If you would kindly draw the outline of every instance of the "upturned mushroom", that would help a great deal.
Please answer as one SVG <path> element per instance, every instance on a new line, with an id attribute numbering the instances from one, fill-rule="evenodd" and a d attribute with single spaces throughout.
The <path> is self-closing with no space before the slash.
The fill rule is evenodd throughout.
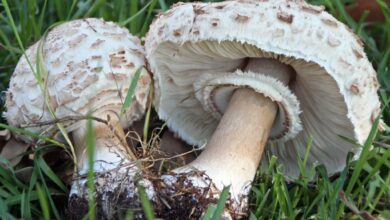
<path id="1" fill-rule="evenodd" d="M 166 192 L 174 192 L 180 195 L 180 186 L 185 189 L 193 207 L 180 211 L 191 217 L 200 217 L 207 206 L 199 198 L 216 198 L 224 186 L 230 185 L 231 201 L 229 207 L 230 217 L 237 218 L 246 213 L 249 188 L 261 160 L 264 166 L 268 163 L 262 152 L 276 156 L 286 177 L 293 179 L 300 176 L 297 159 L 304 155 L 309 138 L 313 140 L 307 167 L 317 163 L 324 164 L 330 176 L 344 169 L 347 153 L 352 152 L 358 156 L 361 148 L 347 141 L 343 137 L 356 140 L 358 144 L 364 143 L 373 124 L 380 112 L 380 102 L 377 95 L 378 83 L 375 71 L 365 55 L 362 42 L 352 31 L 325 11 L 323 6 L 310 5 L 302 0 L 242 0 L 216 3 L 179 3 L 158 17 L 151 26 L 145 44 L 150 71 L 154 73 L 156 92 L 154 103 L 159 116 L 166 121 L 168 127 L 189 143 L 205 149 L 196 160 L 163 177 L 164 183 L 170 189 Z"/>
<path id="2" fill-rule="evenodd" d="M 121 208 L 128 207 L 138 207 L 135 179 L 140 170 L 135 163 L 135 156 L 127 145 L 123 128 L 127 128 L 136 120 L 143 116 L 149 91 L 150 77 L 143 67 L 145 64 L 144 51 L 139 39 L 133 36 L 124 28 L 120 27 L 114 23 L 91 18 L 64 23 L 50 30 L 46 36 L 26 50 L 26 55 L 21 57 L 12 76 L 7 94 L 6 104 L 7 110 L 4 115 L 11 126 L 23 127 L 29 131 L 43 135 L 52 135 L 58 131 L 58 126 L 63 126 L 65 131 L 70 134 L 74 144 L 77 167 L 70 193 L 69 204 L 70 219 L 81 219 L 88 210 L 86 175 L 89 169 L 86 147 L 86 120 L 80 120 L 89 114 L 103 122 L 94 121 L 93 128 L 95 141 L 94 164 L 97 210 L 97 214 L 100 219 L 110 219 L 117 215 Z M 134 76 L 138 69 L 141 70 L 137 85 L 129 107 L 122 112 L 122 107 Z M 143 181 L 149 194 L 154 192 L 147 186 L 147 181 Z M 19 136 L 26 141 L 32 141 L 25 136 Z M 45 123 L 51 121 L 56 122 L 51 124 Z M 37 66 L 44 67 L 37 70 Z"/>

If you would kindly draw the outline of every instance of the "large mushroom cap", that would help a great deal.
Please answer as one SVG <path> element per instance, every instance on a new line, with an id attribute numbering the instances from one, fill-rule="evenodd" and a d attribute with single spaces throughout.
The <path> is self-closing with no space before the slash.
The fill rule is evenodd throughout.
<path id="1" fill-rule="evenodd" d="M 49 130 L 48 126 L 29 127 L 30 125 L 54 120 L 49 112 L 42 92 L 33 73 L 37 73 L 37 55 L 42 55 L 42 63 L 46 71 L 42 71 L 44 89 L 48 94 L 49 104 L 58 120 L 66 117 L 86 115 L 90 110 L 95 114 L 109 110 L 119 113 L 136 70 L 144 65 L 144 51 L 138 38 L 131 35 L 128 30 L 113 23 L 93 18 L 89 18 L 65 23 L 50 30 L 46 37 L 36 43 L 26 51 L 27 56 L 34 71 L 30 67 L 25 56 L 20 59 L 12 76 L 7 94 L 6 104 L 7 110 L 4 115 L 11 126 L 24 127 L 34 132 L 39 133 Z M 150 76 L 143 69 L 132 102 L 121 122 L 123 127 L 129 126 L 132 122 L 143 115 L 149 90 Z M 80 123 L 74 123 L 67 128 L 69 132 L 79 127 Z"/>
<path id="2" fill-rule="evenodd" d="M 201 146 L 209 139 L 218 124 L 219 116 L 228 102 L 233 90 L 239 87 L 248 87 L 262 93 L 279 104 L 279 112 L 273 129 L 276 133 L 268 143 L 267 151 L 278 157 L 278 161 L 284 165 L 284 172 L 291 177 L 297 177 L 299 173 L 297 160 L 298 155 L 304 155 L 308 141 L 312 136 L 313 140 L 308 166 L 316 162 L 324 163 L 330 175 L 344 168 L 347 152 L 359 153 L 359 148 L 345 140 L 343 137 L 355 139 L 361 144 L 366 140 L 375 118 L 379 115 L 380 103 L 377 94 L 378 84 L 375 71 L 366 57 L 360 40 L 343 24 L 324 11 L 323 7 L 309 5 L 303 1 L 276 0 L 272 1 L 254 0 L 242 0 L 217 3 L 205 3 L 177 4 L 167 12 L 160 15 L 152 25 L 146 39 L 146 51 L 151 70 L 155 75 L 156 94 L 155 105 L 160 117 L 167 121 L 168 126 L 190 144 Z M 287 87 L 292 93 L 286 93 L 278 89 L 279 82 L 274 80 L 267 88 L 264 84 L 268 80 L 252 73 L 244 73 L 238 70 L 245 66 L 248 58 L 273 58 L 293 68 L 296 75 Z"/>

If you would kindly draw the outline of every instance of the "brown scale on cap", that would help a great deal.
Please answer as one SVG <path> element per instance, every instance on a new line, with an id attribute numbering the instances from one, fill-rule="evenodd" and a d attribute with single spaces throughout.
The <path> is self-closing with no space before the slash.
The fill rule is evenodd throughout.
<path id="1" fill-rule="evenodd" d="M 373 87 L 377 89 L 379 89 L 380 86 L 379 85 L 378 78 L 377 80 L 376 74 L 371 77 Z"/>
<path id="2" fill-rule="evenodd" d="M 61 80 L 62 80 L 66 79 L 69 72 L 70 71 L 63 71 L 65 72 L 61 72 L 61 74 L 58 74 L 54 76 L 54 80 L 49 83 L 49 86 L 51 86 L 55 84 L 57 82 Z"/>
<path id="3" fill-rule="evenodd" d="M 212 20 L 211 18 L 211 25 L 214 27 L 218 26 L 218 25 L 220 21 L 221 20 L 217 18 L 213 18 Z"/>
<path id="4" fill-rule="evenodd" d="M 164 32 L 166 28 L 166 25 L 161 26 L 158 30 L 158 36 L 161 36 Z"/>
<path id="5" fill-rule="evenodd" d="M 112 68 L 121 68 L 121 66 L 125 63 L 126 63 L 125 57 L 121 54 L 111 54 L 113 55 L 109 55 L 110 59 L 110 63 Z"/>
<path id="6" fill-rule="evenodd" d="M 102 72 L 103 68 L 104 67 L 95 67 L 91 69 L 91 72 L 97 73 Z"/>
<path id="7" fill-rule="evenodd" d="M 144 76 L 140 76 L 138 83 L 139 84 L 143 86 L 145 86 L 149 84 L 150 84 L 151 80 L 149 76 L 142 75 Z"/>
<path id="8" fill-rule="evenodd" d="M 79 70 L 75 72 L 77 73 L 73 74 L 72 79 L 73 82 L 71 83 L 77 83 L 78 81 L 79 80 L 87 75 L 87 71 L 82 69 Z"/>
<path id="9" fill-rule="evenodd" d="M 335 21 L 330 19 L 322 18 L 321 21 L 325 24 L 332 27 L 338 27 L 338 23 Z"/>
<path id="10" fill-rule="evenodd" d="M 359 95 L 361 92 L 361 90 L 358 84 L 359 83 L 354 83 L 349 87 L 349 91 L 354 94 L 357 95 Z"/>
<path id="11" fill-rule="evenodd" d="M 64 89 L 71 90 L 77 86 L 75 82 L 71 82 L 73 83 L 70 83 L 64 87 L 66 88 Z"/>
<path id="12" fill-rule="evenodd" d="M 13 96 L 12 92 L 8 91 L 6 93 L 6 98 L 7 102 L 6 105 L 9 106 L 15 106 L 15 101 L 13 100 Z"/>
<path id="13" fill-rule="evenodd" d="M 49 103 L 51 108 L 55 111 L 59 105 L 55 96 L 53 96 L 49 95 Z"/>
<path id="14" fill-rule="evenodd" d="M 59 56 L 58 58 L 53 61 L 51 61 L 51 63 L 53 66 L 54 67 L 59 67 L 61 63 L 61 60 Z"/>
<path id="15" fill-rule="evenodd" d="M 87 75 L 87 77 L 85 77 L 81 83 L 79 83 L 78 87 L 84 90 L 85 89 L 89 86 L 93 84 L 99 80 L 99 77 L 97 75 L 93 74 L 91 75 Z"/>
<path id="16" fill-rule="evenodd" d="M 105 35 L 105 34 L 116 40 L 120 40 L 124 38 L 125 36 L 126 38 L 126 34 L 125 32 L 119 33 L 104 32 L 103 35 Z"/>
<path id="17" fill-rule="evenodd" d="M 27 86 L 33 87 L 37 85 L 37 81 L 34 79 L 30 79 L 32 80 L 28 80 L 26 83 Z"/>
<path id="18" fill-rule="evenodd" d="M 201 15 L 206 13 L 206 12 L 203 8 L 205 7 L 195 7 L 197 6 L 193 7 L 194 14 L 197 15 Z"/>
<path id="19" fill-rule="evenodd" d="M 141 93 L 137 96 L 141 99 L 145 99 L 146 97 L 146 93 Z"/>
<path id="20" fill-rule="evenodd" d="M 115 73 L 110 73 L 106 75 L 108 79 L 113 80 L 122 80 L 127 78 L 128 76 L 127 74 Z"/>
<path id="21" fill-rule="evenodd" d="M 144 52 L 137 49 L 129 48 L 131 52 L 132 53 L 138 56 L 143 56 L 144 54 L 142 53 Z"/>
<path id="22" fill-rule="evenodd" d="M 91 49 L 95 49 L 100 45 L 105 42 L 105 40 L 99 39 L 98 39 L 93 43 L 92 43 L 90 47 Z"/>
<path id="23" fill-rule="evenodd" d="M 68 67 L 69 71 L 73 71 L 75 68 L 75 62 L 73 61 L 71 61 L 67 63 L 66 66 Z"/>
<path id="24" fill-rule="evenodd" d="M 90 58 L 93 60 L 101 60 L 102 58 L 102 56 L 100 55 L 94 55 Z"/>
<path id="25" fill-rule="evenodd" d="M 353 65 L 345 59 L 341 57 L 341 59 L 340 57 L 338 61 L 344 66 L 348 68 L 349 67 Z"/>
<path id="26" fill-rule="evenodd" d="M 334 37 L 330 35 L 331 36 L 328 36 L 327 42 L 329 46 L 333 47 L 337 47 L 337 46 L 341 45 L 341 41 Z"/>
<path id="27" fill-rule="evenodd" d="M 237 14 L 236 14 L 234 18 L 234 20 L 238 22 L 239 23 L 247 23 L 249 21 L 250 17 L 245 15 Z"/>
<path id="28" fill-rule="evenodd" d="M 80 93 L 84 90 L 83 89 L 79 87 L 76 87 L 72 89 L 73 94 L 82 94 Z"/>
<path id="29" fill-rule="evenodd" d="M 181 35 L 181 29 L 176 29 L 174 30 L 173 31 L 173 35 L 176 37 L 180 37 Z"/>
<path id="30" fill-rule="evenodd" d="M 220 10 L 224 9 L 225 5 L 218 5 L 213 8 Z"/>
<path id="31" fill-rule="evenodd" d="M 61 50 L 62 48 L 63 50 L 63 46 L 58 44 L 54 44 L 50 46 L 49 47 L 49 48 L 44 50 L 45 55 L 47 52 L 48 54 L 48 50 L 49 51 L 53 53 L 55 53 Z"/>
<path id="32" fill-rule="evenodd" d="M 130 62 L 125 65 L 125 66 L 129 68 L 134 68 L 135 66 L 133 62 Z"/>
<path id="33" fill-rule="evenodd" d="M 285 12 L 280 11 L 280 12 L 277 13 L 277 18 L 281 21 L 289 24 L 293 23 L 293 20 L 294 16 Z"/>
<path id="34" fill-rule="evenodd" d="M 78 33 L 77 29 L 73 28 L 70 28 L 66 30 L 61 34 L 64 34 L 66 36 L 73 36 Z"/>
<path id="35" fill-rule="evenodd" d="M 325 9 L 325 7 L 321 5 L 322 6 L 316 6 L 305 4 L 304 3 L 301 7 L 302 11 L 308 12 L 314 14 L 321 14 Z"/>
<path id="36" fill-rule="evenodd" d="M 78 99 L 78 97 L 77 96 L 73 96 L 69 91 L 61 91 L 57 94 L 58 104 L 61 106 L 63 106 Z"/>
<path id="37" fill-rule="evenodd" d="M 364 57 L 363 53 L 358 50 L 359 49 L 353 48 L 352 49 L 352 50 L 354 54 L 356 57 L 356 58 L 360 59 L 364 58 Z"/>
<path id="38" fill-rule="evenodd" d="M 68 42 L 70 48 L 71 46 L 71 48 L 75 47 L 82 42 L 82 40 L 86 38 L 87 36 L 86 34 L 82 34 L 78 36 L 72 40 Z"/>
<path id="39" fill-rule="evenodd" d="M 29 119 L 34 123 L 38 123 L 40 120 L 41 116 L 36 114 L 31 114 L 33 115 L 28 115 Z"/>

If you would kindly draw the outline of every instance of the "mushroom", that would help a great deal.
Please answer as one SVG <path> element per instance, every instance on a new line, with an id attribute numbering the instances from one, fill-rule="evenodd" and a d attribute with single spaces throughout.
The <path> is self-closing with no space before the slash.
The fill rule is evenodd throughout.
<path id="1" fill-rule="evenodd" d="M 12 76 L 7 94 L 6 104 L 7 110 L 4 114 L 9 124 L 16 127 L 22 127 L 34 133 L 51 136 L 58 132 L 57 126 L 63 126 L 65 131 L 71 134 L 75 151 L 77 170 L 71 187 L 69 203 L 70 219 L 80 219 L 88 210 L 88 190 L 86 184 L 86 175 L 89 169 L 86 145 L 86 134 L 87 128 L 85 119 L 88 114 L 100 120 L 92 122 L 95 141 L 94 164 L 97 211 L 99 218 L 112 219 L 122 207 L 140 207 L 136 201 L 137 197 L 134 178 L 140 171 L 135 162 L 135 157 L 126 142 L 123 128 L 129 127 L 133 121 L 140 119 L 144 115 L 151 80 L 147 71 L 142 67 L 145 65 L 144 50 L 139 39 L 131 35 L 127 29 L 120 27 L 114 23 L 92 18 L 67 22 L 53 28 L 46 36 L 26 50 L 26 56 L 21 57 Z M 141 70 L 137 85 L 129 107 L 122 112 L 122 107 L 131 83 L 138 69 Z M 41 63 L 46 71 L 41 71 L 39 76 L 36 68 Z M 147 181 L 143 181 L 148 193 L 154 193 L 147 185 Z M 26 141 L 33 141 L 28 137 L 18 135 Z M 116 197 L 120 195 L 120 200 Z"/>
<path id="2" fill-rule="evenodd" d="M 260 162 L 266 166 L 268 161 L 263 152 L 276 156 L 278 163 L 282 164 L 286 178 L 295 179 L 301 175 L 296 158 L 303 157 L 309 138 L 313 140 L 307 166 L 311 167 L 317 163 L 324 164 L 330 176 L 344 169 L 347 153 L 352 151 L 358 158 L 361 148 L 347 141 L 343 137 L 356 140 L 358 144 L 364 143 L 374 122 L 380 111 L 380 102 L 377 95 L 378 83 L 375 70 L 367 59 L 360 39 L 346 26 L 324 11 L 324 7 L 311 5 L 303 1 L 277 0 L 242 0 L 216 3 L 179 3 L 158 17 L 151 26 L 145 44 L 150 71 L 154 73 L 156 92 L 154 103 L 159 115 L 175 133 L 190 144 L 205 148 L 199 157 L 188 165 L 176 169 L 162 178 L 165 185 L 169 187 L 168 193 L 180 191 L 178 184 L 201 197 L 188 193 L 192 199 L 211 198 L 210 202 L 214 202 L 223 187 L 230 185 L 231 201 L 229 207 L 230 217 L 236 218 L 247 209 L 247 198 L 250 186 Z M 195 212 L 206 208 L 203 202 L 193 202 L 194 209 L 188 208 L 188 216 L 198 218 L 202 212 Z"/>

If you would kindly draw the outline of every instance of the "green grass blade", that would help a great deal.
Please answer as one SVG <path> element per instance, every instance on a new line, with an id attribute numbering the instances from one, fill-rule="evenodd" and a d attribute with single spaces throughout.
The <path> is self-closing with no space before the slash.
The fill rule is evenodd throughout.
<path id="1" fill-rule="evenodd" d="M 87 121 L 87 144 L 88 166 L 87 182 L 88 190 L 88 207 L 89 205 L 88 219 L 93 220 L 95 219 L 96 215 L 96 206 L 94 193 L 95 191 L 95 181 L 94 168 L 95 146 L 95 139 L 93 126 L 93 122 L 91 118 L 90 117 Z"/>
<path id="2" fill-rule="evenodd" d="M 70 20 L 72 16 L 72 14 L 74 10 L 75 6 L 76 8 L 77 0 L 72 0 L 72 3 L 66 19 L 66 20 Z"/>
<path id="3" fill-rule="evenodd" d="M 128 210 L 124 219 L 125 220 L 134 220 L 134 214 L 132 210 Z"/>
<path id="4" fill-rule="evenodd" d="M 48 76 L 48 72 L 44 64 L 43 51 L 43 45 L 46 37 L 49 31 L 50 30 L 55 27 L 61 24 L 63 22 L 57 22 L 49 27 L 46 31 L 43 36 L 43 38 L 39 43 L 39 45 L 36 56 L 36 72 L 35 72 L 31 69 L 35 76 L 36 81 L 37 81 L 40 88 L 42 94 L 44 98 L 47 109 L 51 115 L 53 119 L 56 119 L 56 116 L 52 106 L 51 105 L 50 99 L 47 87 L 45 83 L 47 77 Z M 64 127 L 61 123 L 56 123 L 57 128 L 59 129 L 63 137 L 65 138 L 66 142 L 70 147 L 70 148 L 74 161 L 77 161 L 77 157 L 75 151 L 73 144 L 68 135 L 68 133 Z"/>
<path id="5" fill-rule="evenodd" d="M 210 204 L 208 207 L 208 208 L 203 216 L 202 220 L 211 220 L 217 208 L 216 204 Z"/>
<path id="6" fill-rule="evenodd" d="M 18 128 L 4 124 L 0 123 L 0 128 L 5 129 L 7 129 L 14 133 L 25 135 L 29 137 L 35 138 L 41 140 L 45 142 L 51 143 L 55 145 L 63 148 L 66 149 L 67 147 L 63 144 L 53 139 L 43 136 L 39 135 L 24 129 Z"/>
<path id="7" fill-rule="evenodd" d="M 3 6 L 7 15 L 9 21 L 15 37 L 17 41 L 19 46 L 22 50 L 23 51 L 23 55 L 27 58 L 27 55 L 25 53 L 24 47 L 21 39 L 16 27 L 14 20 L 10 11 L 9 6 L 7 2 L 7 0 L 2 0 Z M 31 63 L 29 63 L 30 67 L 32 67 Z"/>
<path id="8" fill-rule="evenodd" d="M 130 4 L 130 13 L 131 17 L 134 17 L 134 21 L 130 23 L 130 29 L 131 33 L 137 33 L 140 27 L 140 17 L 144 12 L 140 10 L 139 11 L 140 2 L 138 1 L 131 1 Z M 142 13 L 139 13 L 140 12 Z"/>
<path id="9" fill-rule="evenodd" d="M 355 184 L 368 157 L 369 156 L 370 148 L 372 145 L 375 137 L 378 131 L 379 130 L 377 130 L 380 120 L 379 116 L 375 121 L 370 132 L 368 137 L 363 147 L 363 149 L 360 157 L 353 172 L 349 182 L 345 193 L 348 195 L 352 190 L 355 185 Z"/>
<path id="10" fill-rule="evenodd" d="M 0 217 L 1 215 L 2 219 L 7 220 L 13 220 L 15 219 L 12 214 L 11 215 L 8 211 L 8 207 L 5 203 L 4 200 L 0 199 Z"/>
<path id="11" fill-rule="evenodd" d="M 39 153 L 35 159 L 36 164 L 43 173 L 60 188 L 63 192 L 67 192 L 68 191 L 65 185 L 64 184 L 52 170 L 47 164 L 43 158 L 41 153 Z"/>
<path id="12" fill-rule="evenodd" d="M 151 0 L 150 6 L 148 7 L 148 11 L 145 19 L 143 20 L 145 20 L 140 32 L 140 36 L 144 36 L 146 33 L 149 27 L 150 21 L 149 23 L 153 10 L 155 10 L 156 6 L 158 2 L 158 0 Z"/>
<path id="13" fill-rule="evenodd" d="M 39 36 L 39 38 L 42 31 L 44 21 L 45 17 L 46 7 L 47 9 L 47 2 L 49 1 L 45 0 L 42 8 L 40 13 L 38 25 L 37 24 L 38 28 Z"/>
<path id="14" fill-rule="evenodd" d="M 230 186 L 225 186 L 222 191 L 219 199 L 215 210 L 213 215 L 212 220 L 217 220 L 221 219 L 222 214 L 223 214 L 226 202 L 228 200 L 229 196 Z"/>
<path id="15" fill-rule="evenodd" d="M 153 107 L 152 107 L 154 91 L 154 87 L 152 86 L 150 87 L 149 96 L 149 103 L 146 114 L 145 113 L 145 118 L 143 130 L 143 142 L 144 146 L 147 146 L 147 144 L 149 136 L 148 132 L 149 130 L 150 120 L 151 112 Z M 151 85 L 154 85 L 153 81 L 152 79 Z"/>
<path id="16" fill-rule="evenodd" d="M 143 208 L 144 213 L 147 220 L 153 220 L 155 219 L 154 212 L 152 207 L 153 207 L 147 195 L 143 186 L 139 185 L 138 188 L 139 195 L 141 203 L 141 204 Z"/>
<path id="17" fill-rule="evenodd" d="M 141 74 L 144 67 L 142 66 L 136 70 L 136 71 L 134 75 L 127 93 L 123 104 L 120 113 L 120 119 L 129 107 L 131 104 L 138 82 L 139 79 Z"/>
<path id="18" fill-rule="evenodd" d="M 159 4 L 162 11 L 164 11 L 168 10 L 168 7 L 166 2 L 164 1 L 166 0 L 159 0 Z"/>
<path id="19" fill-rule="evenodd" d="M 18 197 L 20 201 L 21 211 L 21 215 L 23 219 L 32 219 L 30 208 L 30 204 L 29 202 L 30 198 L 26 198 L 27 196 L 25 191 L 23 191 L 20 195 L 16 196 Z"/>
<path id="20" fill-rule="evenodd" d="M 42 211 L 43 211 L 43 219 L 46 220 L 50 220 L 50 214 L 49 205 L 46 197 L 44 193 L 44 192 L 39 184 L 37 184 L 36 187 L 37 192 L 38 196 Z"/>
<path id="21" fill-rule="evenodd" d="M 221 217 L 224 211 L 226 202 L 229 198 L 229 196 L 230 186 L 225 186 L 223 189 L 216 205 L 214 204 L 210 204 L 206 212 L 203 217 L 203 220 L 217 220 L 221 219 Z"/>
<path id="22" fill-rule="evenodd" d="M 55 8 L 56 13 L 60 20 L 64 20 L 65 18 L 64 4 L 63 0 L 53 0 L 53 1 Z"/>
<path id="23" fill-rule="evenodd" d="M 106 2 L 106 0 L 96 0 L 84 16 L 85 17 L 89 17 L 94 14 L 96 13 L 96 11 L 100 9 Z"/>
<path id="24" fill-rule="evenodd" d="M 345 191 L 345 195 L 347 196 L 351 193 L 357 182 L 363 168 L 365 164 L 366 163 L 370 153 L 370 149 L 373 143 L 375 137 L 378 131 L 377 130 L 380 120 L 379 116 L 374 122 L 372 128 L 364 145 L 359 159 L 356 164 L 355 167 L 354 171 L 353 171 L 346 189 Z M 345 205 L 340 205 L 339 210 L 338 208 L 337 218 L 341 218 Z"/>
<path id="25" fill-rule="evenodd" d="M 35 152 L 35 157 L 36 159 L 34 160 L 36 172 L 37 172 L 39 177 L 42 182 L 44 191 L 47 199 L 48 199 L 51 209 L 56 219 L 59 220 L 61 219 L 59 213 L 51 195 L 49 188 L 47 185 L 46 180 L 44 177 L 42 170 L 42 164 L 44 168 L 43 169 L 47 171 L 45 172 L 52 173 L 48 175 L 46 174 L 49 178 L 52 178 L 56 180 L 60 181 L 57 176 L 53 175 L 51 169 L 47 167 L 47 166 L 46 162 L 42 161 L 43 159 L 41 155 L 41 150 L 40 152 L 39 150 Z M 61 185 L 63 183 L 59 184 L 57 182 L 57 185 Z"/>
<path id="26" fill-rule="evenodd" d="M 142 15 L 152 2 L 151 0 L 150 2 L 149 2 L 141 9 L 124 21 L 119 23 L 122 26 L 128 26 L 126 25 L 130 24 L 134 23 L 137 18 Z M 137 33 L 132 31 L 134 30 L 131 30 L 131 33 Z"/>

